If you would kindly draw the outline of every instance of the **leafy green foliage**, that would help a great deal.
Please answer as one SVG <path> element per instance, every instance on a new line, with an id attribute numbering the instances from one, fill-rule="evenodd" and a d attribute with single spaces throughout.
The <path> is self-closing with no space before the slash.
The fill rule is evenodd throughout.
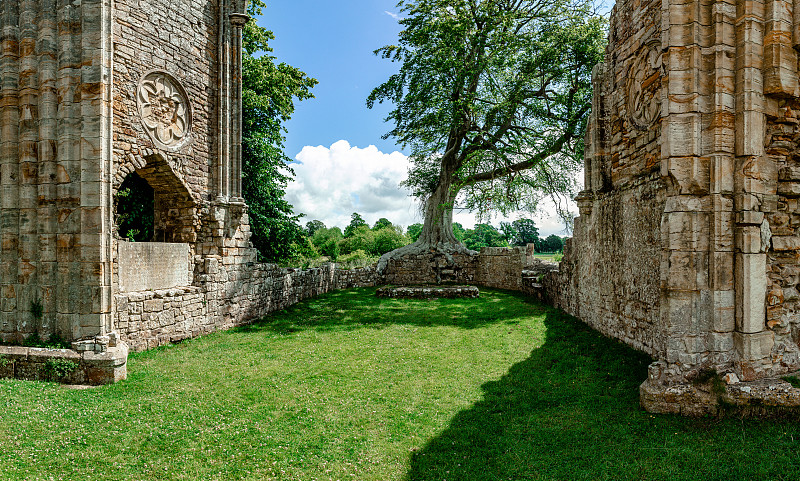
<path id="1" fill-rule="evenodd" d="M 514 245 L 526 245 L 530 243 L 535 243 L 539 238 L 539 234 L 538 229 L 535 225 L 534 221 L 530 219 L 519 219 L 512 222 L 512 227 L 516 232 L 516 236 L 513 242 Z"/>
<path id="2" fill-rule="evenodd" d="M 392 228 L 394 227 L 392 223 L 388 219 L 384 218 L 379 218 L 375 223 L 372 228 L 372 229 L 377 231 L 378 230 L 385 228 Z"/>
<path id="3" fill-rule="evenodd" d="M 147 182 L 136 173 L 132 171 L 123 181 L 114 197 L 114 203 L 116 215 L 116 222 L 120 236 L 130 241 L 147 242 L 151 240 L 154 234 L 154 190 Z"/>
<path id="4" fill-rule="evenodd" d="M 478 251 L 483 247 L 498 247 L 509 246 L 501 233 L 494 227 L 489 224 L 476 224 L 474 229 L 467 229 L 463 241 L 464 244 L 467 248 Z"/>
<path id="5" fill-rule="evenodd" d="M 400 71 L 371 92 L 366 105 L 387 101 L 395 105 L 387 119 L 395 124 L 388 134 L 410 150 L 411 166 L 406 184 L 419 199 L 447 198 L 434 192 L 441 188 L 462 193 L 465 207 L 483 212 L 494 209 L 504 213 L 524 207 L 533 210 L 541 197 L 574 193 L 575 175 L 582 163 L 584 130 L 592 103 L 591 71 L 604 55 L 605 19 L 594 13 L 589 0 L 556 0 L 545 2 L 533 0 L 402 0 L 399 5 L 403 16 L 398 43 L 378 49 L 375 54 L 400 63 Z"/>
<path id="6" fill-rule="evenodd" d="M 315 232 L 326 227 L 324 223 L 318 220 L 313 220 L 306 223 L 306 227 L 305 232 L 306 236 L 311 237 L 313 236 Z"/>
<path id="7" fill-rule="evenodd" d="M 62 379 L 78 368 L 78 363 L 74 361 L 67 359 L 51 358 L 46 361 L 43 370 L 45 374 L 50 380 L 57 381 Z"/>
<path id="8" fill-rule="evenodd" d="M 338 268 L 347 269 L 361 268 L 375 264 L 378 260 L 378 256 L 368 254 L 368 253 L 360 249 L 338 257 L 337 264 L 336 264 Z"/>
<path id="9" fill-rule="evenodd" d="M 389 224 L 389 227 L 384 227 L 374 230 L 365 225 L 354 228 L 351 232 L 350 237 L 346 236 L 340 244 L 341 252 L 346 254 L 360 250 L 374 256 L 378 256 L 411 243 L 410 239 Z"/>
<path id="10" fill-rule="evenodd" d="M 537 251 L 544 252 L 560 252 L 563 250 L 564 242 L 563 238 L 555 235 L 551 235 L 546 238 L 540 241 Z"/>
<path id="11" fill-rule="evenodd" d="M 250 208 L 249 214 L 253 245 L 257 248 L 263 260 L 277 262 L 299 254 L 296 249 L 304 233 L 298 222 L 301 215 L 294 214 L 292 206 L 284 199 L 284 190 L 293 173 L 289 165 L 291 161 L 283 151 L 285 124 L 295 110 L 294 101 L 312 98 L 311 90 L 318 82 L 298 69 L 284 63 L 277 63 L 268 42 L 274 38 L 273 33 L 258 25 L 252 20 L 243 28 L 243 66 L 242 71 L 243 93 L 242 185 L 243 195 Z M 252 0 L 248 6 L 250 15 L 257 15 L 265 5 L 262 0 Z"/>
<path id="12" fill-rule="evenodd" d="M 351 215 L 351 221 L 348 226 L 345 227 L 344 232 L 344 237 L 348 238 L 354 235 L 359 228 L 364 227 L 368 227 L 368 225 L 360 214 L 354 212 Z"/>
<path id="13" fill-rule="evenodd" d="M 452 225 L 453 227 L 453 232 L 455 237 L 458 241 L 463 242 L 467 234 L 467 232 L 460 223 L 455 222 L 454 221 Z"/>
<path id="14" fill-rule="evenodd" d="M 416 223 L 408 226 L 406 234 L 412 241 L 412 242 L 416 242 L 422 233 L 423 225 L 418 223 Z"/>
<path id="15" fill-rule="evenodd" d="M 375 231 L 373 252 L 377 255 L 381 255 L 411 243 L 411 239 L 406 236 L 393 227 L 386 227 Z"/>
<path id="16" fill-rule="evenodd" d="M 374 243 L 374 239 L 375 233 L 366 224 L 354 227 L 352 222 L 345 230 L 345 234 L 343 242 L 341 244 L 341 249 L 342 253 L 350 253 L 358 250 L 371 251 L 371 248 Z"/>
<path id="17" fill-rule="evenodd" d="M 340 253 L 340 243 L 343 238 L 342 231 L 337 227 L 330 228 L 321 228 L 317 230 L 311 238 L 311 242 L 322 255 L 326 256 L 335 261 L 338 257 Z"/>
<path id="18" fill-rule="evenodd" d="M 59 336 L 55 334 L 51 335 L 46 341 L 41 338 L 37 331 L 23 340 L 22 345 L 26 347 L 34 347 L 54 349 L 67 349 L 71 348 L 71 344 L 65 341 Z"/>

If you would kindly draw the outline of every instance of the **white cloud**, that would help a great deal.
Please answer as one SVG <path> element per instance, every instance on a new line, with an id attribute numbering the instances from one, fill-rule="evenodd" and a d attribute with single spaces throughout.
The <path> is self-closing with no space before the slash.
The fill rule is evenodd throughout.
<path id="1" fill-rule="evenodd" d="M 396 20 L 400 20 L 401 18 L 399 14 L 388 11 L 383 12 Z"/>
<path id="2" fill-rule="evenodd" d="M 316 218 L 329 227 L 336 226 L 343 228 L 349 224 L 351 214 L 356 211 L 371 225 L 382 216 L 394 223 L 406 227 L 411 224 L 422 222 L 417 202 L 398 184 L 407 177 L 408 158 L 400 152 L 383 153 L 374 146 L 363 148 L 352 146 L 344 139 L 329 146 L 306 146 L 296 157 L 297 163 L 292 165 L 296 175 L 286 190 L 286 200 L 294 206 L 294 210 L 305 214 L 302 224 Z M 541 207 L 542 214 L 533 217 L 543 237 L 550 234 L 565 235 L 564 226 L 556 215 L 546 214 L 555 211 L 554 206 L 544 203 Z M 470 212 L 458 211 L 454 214 L 454 221 L 460 223 L 466 228 L 470 228 L 476 223 L 476 216 Z M 496 226 L 503 220 L 512 220 L 522 217 L 531 217 L 531 213 L 521 212 L 505 218 L 492 217 L 491 223 Z M 569 210 L 576 211 L 575 206 L 571 204 Z"/>
<path id="3" fill-rule="evenodd" d="M 351 146 L 347 141 L 341 140 L 328 147 L 320 146 L 305 146 L 295 159 L 300 163 L 292 165 L 296 175 L 294 181 L 287 186 L 286 199 L 295 207 L 295 211 L 305 213 L 304 222 L 317 218 L 330 227 L 336 225 L 343 227 L 349 224 L 351 214 L 358 211 L 370 225 L 382 217 L 404 226 L 418 222 L 415 203 L 406 190 L 400 188 L 398 184 L 407 176 L 408 158 L 400 152 L 383 153 L 374 146 L 363 148 Z"/>

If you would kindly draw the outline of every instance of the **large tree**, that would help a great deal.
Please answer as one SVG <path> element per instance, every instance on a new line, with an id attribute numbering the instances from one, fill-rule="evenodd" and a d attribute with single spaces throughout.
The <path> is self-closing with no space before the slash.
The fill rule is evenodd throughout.
<path id="1" fill-rule="evenodd" d="M 246 24 L 243 33 L 243 66 L 242 71 L 243 93 L 243 153 L 242 181 L 243 195 L 250 208 L 251 239 L 263 260 L 276 262 L 285 260 L 294 254 L 293 250 L 305 233 L 298 222 L 300 215 L 295 214 L 292 207 L 284 198 L 284 190 L 293 173 L 288 164 L 292 161 L 283 152 L 285 125 L 294 111 L 294 101 L 312 98 L 311 89 L 318 82 L 295 67 L 282 63 L 277 63 L 267 42 L 275 38 L 273 33 L 257 25 L 254 19 Z M 248 8 L 250 15 L 260 15 L 264 4 L 263 0 L 250 0 Z"/>
<path id="2" fill-rule="evenodd" d="M 395 105 L 387 120 L 395 124 L 389 134 L 410 151 L 411 167 L 405 185 L 422 201 L 424 214 L 423 232 L 415 243 L 385 256 L 381 263 L 384 267 L 389 257 L 434 249 L 443 253 L 470 252 L 453 236 L 452 211 L 457 198 L 464 207 L 482 212 L 497 209 L 504 213 L 521 208 L 533 209 L 542 196 L 572 192 L 583 154 L 583 135 L 591 103 L 591 69 L 603 58 L 605 21 L 594 13 L 588 0 L 402 0 L 399 5 L 403 16 L 398 44 L 383 47 L 375 53 L 401 63 L 399 72 L 371 92 L 366 104 L 387 101 Z"/>

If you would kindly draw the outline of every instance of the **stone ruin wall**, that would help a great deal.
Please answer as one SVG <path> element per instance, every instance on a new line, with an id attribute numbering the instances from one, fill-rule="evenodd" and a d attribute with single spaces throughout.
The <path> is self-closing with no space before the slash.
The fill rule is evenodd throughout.
<path id="1" fill-rule="evenodd" d="M 655 61 L 660 62 L 661 18 L 662 1 L 658 0 L 640 2 L 618 1 L 611 18 L 609 41 L 605 62 L 595 69 L 593 111 L 586 137 L 585 189 L 577 199 L 582 213 L 575 223 L 573 239 L 568 240 L 558 274 L 546 276 L 545 282 L 551 301 L 558 307 L 582 319 L 602 333 L 619 339 L 654 356 L 664 353 L 666 341 L 660 322 L 660 297 L 661 219 L 666 198 L 664 182 L 661 178 L 661 125 L 658 114 L 665 79 L 661 67 L 652 68 Z M 621 93 L 633 89 L 637 96 L 634 100 Z"/>
<path id="2" fill-rule="evenodd" d="M 199 286 L 188 286 L 165 289 L 122 293 L 116 296 L 115 322 L 121 337 L 133 351 L 140 351 L 248 323 L 306 299 L 318 296 L 334 290 L 357 287 L 368 287 L 376 285 L 375 267 L 348 270 L 336 269 L 331 263 L 315 269 L 286 269 L 268 264 L 260 264 L 248 269 L 228 268 L 213 260 L 206 263 L 199 278 Z M 235 283 L 220 280 L 231 274 L 243 276 Z"/>
<path id="3" fill-rule="evenodd" d="M 52 0 L 5 0 L 0 3 L 0 183 L 0 341 L 12 342 L 37 332 L 44 337 L 55 333 L 69 340 L 101 334 L 108 330 L 111 310 L 110 245 L 110 172 L 109 157 L 110 91 L 104 80 L 110 76 L 110 2 L 106 0 L 84 0 L 80 3 Z"/>
<path id="4" fill-rule="evenodd" d="M 375 266 L 348 270 L 336 268 L 332 263 L 313 269 L 287 269 L 268 264 L 254 264 L 250 265 L 226 264 L 223 258 L 209 257 L 199 267 L 196 285 L 116 294 L 114 321 L 121 338 L 135 352 L 248 323 L 308 298 L 312 298 L 335 290 L 395 283 L 377 273 Z M 518 248 L 485 248 L 475 257 L 469 284 L 519 291 L 523 291 L 522 270 L 533 262 L 532 250 Z M 399 272 L 411 272 L 418 267 L 415 259 L 397 268 Z"/>
<path id="5" fill-rule="evenodd" d="M 798 59 L 800 48 L 800 3 L 781 0 L 753 1 L 689 1 L 639 2 L 623 0 L 613 9 L 606 61 L 596 69 L 594 106 L 587 134 L 585 190 L 577 197 L 580 214 L 559 272 L 544 279 L 547 293 L 554 302 L 605 333 L 652 354 L 656 359 L 642 388 L 643 400 L 650 410 L 675 411 L 666 389 L 695 379 L 702 370 L 711 370 L 745 382 L 800 370 L 800 295 L 797 288 L 800 281 L 800 149 L 800 93 Z"/>
<path id="6" fill-rule="evenodd" d="M 168 0 L 152 0 L 142 1 L 116 0 L 114 4 L 114 86 L 113 90 L 114 122 L 113 128 L 114 192 L 130 172 L 136 172 L 154 188 L 156 224 L 153 241 L 194 243 L 198 240 L 203 206 L 208 206 L 217 193 L 212 183 L 212 169 L 218 160 L 218 136 L 219 56 L 220 2 L 209 0 L 183 1 L 178 9 Z M 179 108 L 175 121 L 164 128 L 159 120 L 158 102 L 165 99 L 187 100 Z"/>

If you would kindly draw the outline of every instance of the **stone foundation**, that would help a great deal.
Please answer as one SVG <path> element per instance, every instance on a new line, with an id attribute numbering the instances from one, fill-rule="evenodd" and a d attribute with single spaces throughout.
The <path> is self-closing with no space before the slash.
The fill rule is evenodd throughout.
<path id="1" fill-rule="evenodd" d="M 779 376 L 746 382 L 738 382 L 734 384 L 727 384 L 723 381 L 699 383 L 685 383 L 670 385 L 660 385 L 648 379 L 640 387 L 640 403 L 649 412 L 690 416 L 755 416 L 762 417 L 790 415 L 796 416 L 800 409 L 800 390 Z"/>
<path id="2" fill-rule="evenodd" d="M 115 383 L 126 378 L 128 349 L 124 342 L 100 352 L 96 351 L 79 351 L 71 349 L 54 349 L 11 346 L 0 346 L 0 378 L 11 378 L 27 380 L 54 381 L 67 384 L 98 385 Z"/>
<path id="3" fill-rule="evenodd" d="M 474 286 L 466 286 L 446 285 L 444 286 L 387 286 L 377 289 L 376 293 L 376 297 L 397 298 L 429 299 L 446 298 L 475 298 L 479 297 L 479 289 Z"/>

